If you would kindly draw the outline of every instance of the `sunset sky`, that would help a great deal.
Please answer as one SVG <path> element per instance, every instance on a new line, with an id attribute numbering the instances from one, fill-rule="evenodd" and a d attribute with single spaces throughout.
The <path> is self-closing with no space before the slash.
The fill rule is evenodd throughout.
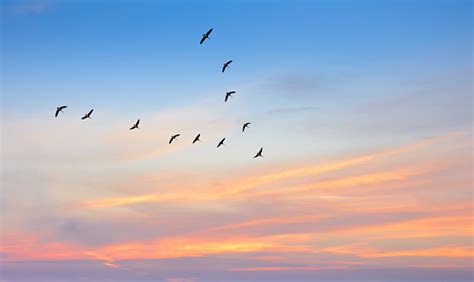
<path id="1" fill-rule="evenodd" d="M 472 123 L 473 73 L 473 1 L 446 0 L 183 1 L 6 0 L 1 2 L 1 178 L 0 281 L 151 281 L 174 282 L 237 281 L 471 281 L 473 271 Z M 203 45 L 198 44 L 202 34 L 212 27 L 214 31 Z M 230 69 L 221 74 L 222 63 L 233 59 Z M 55 119 L 56 106 L 70 106 Z M 93 108 L 92 120 L 80 120 L 83 115 Z M 225 91 L 238 91 L 224 104 Z M 141 121 L 139 130 L 128 130 L 139 117 Z M 217 143 L 225 136 L 227 145 L 216 150 Z M 169 137 L 177 133 L 182 135 L 169 146 Z M 262 146 L 264 158 L 252 158 Z M 244 122 L 252 123 L 243 134 L 241 129 Z M 190 144 L 199 132 L 202 142 Z"/>

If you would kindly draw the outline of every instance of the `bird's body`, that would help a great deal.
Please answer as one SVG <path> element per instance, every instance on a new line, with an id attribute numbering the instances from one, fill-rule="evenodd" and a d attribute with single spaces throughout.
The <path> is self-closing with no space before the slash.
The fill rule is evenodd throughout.
<path id="1" fill-rule="evenodd" d="M 262 152 L 263 154 L 263 147 L 260 148 L 260 149 L 254 157 L 255 158 L 259 157 L 263 157 Z"/>
<path id="2" fill-rule="evenodd" d="M 231 62 L 232 64 L 232 60 L 227 61 L 225 64 L 224 64 L 222 69 L 222 73 L 224 73 L 224 72 L 229 66 Z"/>
<path id="3" fill-rule="evenodd" d="M 248 127 L 251 123 L 250 122 L 246 122 L 246 124 L 245 122 L 242 128 L 242 132 L 244 132 L 247 127 L 248 129 Z"/>
<path id="4" fill-rule="evenodd" d="M 57 117 L 61 111 L 62 112 L 64 111 L 62 110 L 66 108 L 69 106 L 61 106 L 56 108 L 55 117 Z"/>
<path id="5" fill-rule="evenodd" d="M 203 44 L 205 40 L 209 38 L 209 36 L 213 30 L 212 28 L 210 29 L 204 34 L 203 34 L 201 39 L 200 44 Z"/>
<path id="6" fill-rule="evenodd" d="M 177 137 L 181 135 L 179 134 L 174 134 L 176 135 L 172 135 L 169 141 L 169 144 L 171 144 L 173 140 L 177 138 Z"/>
<path id="7" fill-rule="evenodd" d="M 81 119 L 83 120 L 88 118 L 91 119 L 91 115 L 94 110 L 95 109 L 91 109 L 89 112 L 84 115 Z"/>
<path id="8" fill-rule="evenodd" d="M 225 138 L 224 138 L 218 143 L 217 147 L 218 149 L 221 145 L 222 146 L 226 145 L 224 144 Z"/>
<path id="9" fill-rule="evenodd" d="M 200 139 L 199 139 L 201 134 L 199 133 L 195 138 L 192 143 L 193 144 L 198 141 L 200 141 Z"/>
<path id="10" fill-rule="evenodd" d="M 139 129 L 138 124 L 139 126 L 140 120 L 139 118 L 134 125 L 130 128 L 130 130 L 137 129 Z"/>
<path id="11" fill-rule="evenodd" d="M 231 95 L 237 92 L 235 91 L 228 91 L 227 93 L 226 91 L 225 101 L 226 103 L 229 97 L 234 97 Z"/>

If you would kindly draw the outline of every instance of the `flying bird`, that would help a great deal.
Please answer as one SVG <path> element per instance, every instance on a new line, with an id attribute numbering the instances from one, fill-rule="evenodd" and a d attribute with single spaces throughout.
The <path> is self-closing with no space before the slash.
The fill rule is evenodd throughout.
<path id="1" fill-rule="evenodd" d="M 200 141 L 200 139 L 199 139 L 201 134 L 199 133 L 195 138 L 192 143 L 193 144 L 198 141 Z"/>
<path id="2" fill-rule="evenodd" d="M 222 69 L 222 73 L 224 73 L 224 71 L 228 68 L 230 63 L 232 63 L 232 60 L 227 61 L 225 64 L 224 64 Z"/>
<path id="3" fill-rule="evenodd" d="M 234 97 L 231 95 L 237 92 L 235 91 L 228 91 L 227 93 L 226 91 L 225 101 L 226 103 L 229 97 Z"/>
<path id="4" fill-rule="evenodd" d="M 91 115 L 94 110 L 95 109 L 91 109 L 89 112 L 84 115 L 81 119 L 83 120 L 88 118 L 91 119 Z"/>
<path id="5" fill-rule="evenodd" d="M 226 145 L 224 144 L 225 138 L 224 138 L 218 143 L 217 148 L 219 148 L 222 144 L 222 146 Z"/>
<path id="6" fill-rule="evenodd" d="M 242 128 L 242 132 L 244 132 L 247 127 L 248 129 L 248 127 L 251 123 L 250 122 L 246 122 L 246 124 L 245 122 Z"/>
<path id="7" fill-rule="evenodd" d="M 254 157 L 255 158 L 259 157 L 263 157 L 262 153 L 263 151 L 263 147 L 260 148 L 260 149 Z"/>
<path id="8" fill-rule="evenodd" d="M 137 129 L 139 129 L 138 124 L 139 126 L 140 120 L 139 118 L 134 125 L 130 128 L 130 130 Z"/>
<path id="9" fill-rule="evenodd" d="M 179 134 L 174 134 L 176 135 L 172 135 L 169 141 L 169 144 L 171 144 L 173 140 L 177 138 L 177 137 L 181 135 Z"/>
<path id="10" fill-rule="evenodd" d="M 56 108 L 55 117 L 57 117 L 61 111 L 62 112 L 64 111 L 62 110 L 66 108 L 69 106 L 61 106 Z"/>
<path id="11" fill-rule="evenodd" d="M 200 44 L 203 44 L 205 40 L 209 38 L 209 36 L 213 30 L 212 28 L 210 29 L 204 34 L 203 34 L 201 39 Z"/>

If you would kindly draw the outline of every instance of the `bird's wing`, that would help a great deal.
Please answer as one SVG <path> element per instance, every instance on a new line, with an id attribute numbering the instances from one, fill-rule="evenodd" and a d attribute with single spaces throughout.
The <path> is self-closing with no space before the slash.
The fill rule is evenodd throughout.
<path id="1" fill-rule="evenodd" d="M 213 30 L 212 27 L 206 34 L 206 36 L 209 36 Z"/>
<path id="2" fill-rule="evenodd" d="M 60 109 L 57 109 L 55 113 L 55 117 L 57 117 L 60 111 Z"/>
<path id="3" fill-rule="evenodd" d="M 201 44 L 205 41 L 206 37 L 204 35 L 200 41 L 200 45 Z"/>
<path id="4" fill-rule="evenodd" d="M 219 148 L 222 144 L 223 145 L 225 138 L 223 139 L 219 142 L 218 146 Z"/>
<path id="5" fill-rule="evenodd" d="M 234 61 L 230 60 L 226 63 L 228 65 Z"/>
<path id="6" fill-rule="evenodd" d="M 225 70 L 226 66 L 225 63 L 222 69 L 222 74 Z"/>
<path id="7" fill-rule="evenodd" d="M 135 125 L 138 126 L 139 122 L 140 124 L 140 119 L 138 119 Z"/>
<path id="8" fill-rule="evenodd" d="M 89 115 L 91 115 L 94 110 L 95 109 L 91 109 L 88 114 Z"/>
<path id="9" fill-rule="evenodd" d="M 83 120 L 87 118 L 87 115 L 84 115 L 81 119 Z"/>

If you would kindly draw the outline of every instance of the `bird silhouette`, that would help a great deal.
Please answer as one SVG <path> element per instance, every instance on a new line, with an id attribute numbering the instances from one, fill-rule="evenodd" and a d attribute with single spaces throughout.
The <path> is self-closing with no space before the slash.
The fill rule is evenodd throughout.
<path id="1" fill-rule="evenodd" d="M 130 130 L 137 129 L 139 129 L 138 124 L 139 126 L 140 120 L 139 118 L 134 125 L 130 128 Z"/>
<path id="2" fill-rule="evenodd" d="M 61 111 L 62 112 L 64 111 L 62 110 L 66 108 L 69 106 L 64 106 L 66 105 L 62 106 L 56 108 L 55 117 L 57 117 Z"/>
<path id="3" fill-rule="evenodd" d="M 219 148 L 220 146 L 224 146 L 225 145 L 224 142 L 226 138 L 224 138 L 218 143 L 217 148 Z"/>
<path id="4" fill-rule="evenodd" d="M 230 60 L 228 61 L 224 64 L 222 69 L 222 73 L 224 73 L 224 71 L 230 66 L 228 65 L 234 61 Z"/>
<path id="5" fill-rule="evenodd" d="M 246 122 L 246 124 L 245 122 L 242 128 L 242 132 L 244 132 L 247 127 L 248 129 L 248 127 L 251 123 L 250 122 Z"/>
<path id="6" fill-rule="evenodd" d="M 81 119 L 83 120 L 88 118 L 91 119 L 91 115 L 94 110 L 95 109 L 91 109 L 89 112 L 84 115 Z"/>
<path id="7" fill-rule="evenodd" d="M 213 30 L 212 28 L 210 29 L 204 34 L 203 34 L 201 39 L 200 44 L 203 44 L 205 40 L 209 38 L 209 36 Z"/>
<path id="8" fill-rule="evenodd" d="M 193 144 L 198 141 L 200 141 L 200 139 L 199 139 L 201 134 L 199 133 L 195 138 L 192 143 Z"/>
<path id="9" fill-rule="evenodd" d="M 263 157 L 262 153 L 263 151 L 263 147 L 261 147 L 259 151 L 258 150 L 257 154 L 252 158 Z"/>
<path id="10" fill-rule="evenodd" d="M 176 135 L 172 135 L 169 141 L 169 144 L 171 144 L 173 140 L 177 138 L 177 137 L 181 135 L 179 134 L 174 134 Z"/>
<path id="11" fill-rule="evenodd" d="M 226 91 L 225 101 L 226 103 L 229 97 L 234 97 L 231 95 L 237 92 L 235 91 L 228 91 L 227 93 Z"/>

